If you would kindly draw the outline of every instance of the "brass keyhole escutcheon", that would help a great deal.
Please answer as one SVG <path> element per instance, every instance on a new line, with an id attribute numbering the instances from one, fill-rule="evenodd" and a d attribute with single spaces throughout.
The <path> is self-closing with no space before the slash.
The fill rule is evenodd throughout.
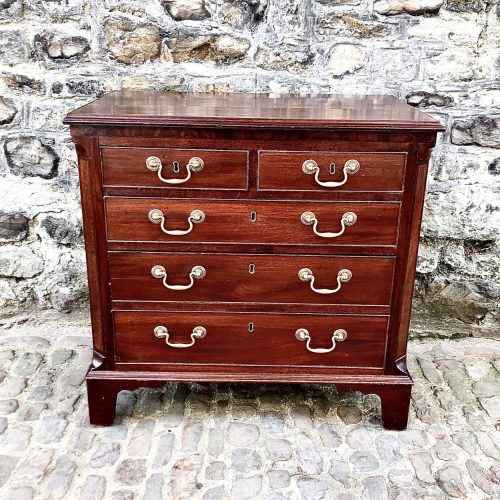
<path id="1" fill-rule="evenodd" d="M 253 264 L 249 264 L 249 272 L 250 274 L 254 274 L 255 272 L 255 265 Z"/>
<path id="2" fill-rule="evenodd" d="M 255 211 L 252 211 L 250 214 L 250 221 L 252 222 L 256 222 L 257 216 L 257 215 Z"/>
<path id="3" fill-rule="evenodd" d="M 253 322 L 250 322 L 248 325 L 248 330 L 251 334 L 254 330 L 254 326 Z"/>
<path id="4" fill-rule="evenodd" d="M 178 161 L 174 161 L 173 164 L 173 169 L 174 173 L 179 173 L 180 169 L 180 166 Z"/>
<path id="5" fill-rule="evenodd" d="M 336 168 L 335 163 L 331 163 L 329 166 L 329 173 L 333 175 L 334 173 L 335 175 L 335 172 Z"/>

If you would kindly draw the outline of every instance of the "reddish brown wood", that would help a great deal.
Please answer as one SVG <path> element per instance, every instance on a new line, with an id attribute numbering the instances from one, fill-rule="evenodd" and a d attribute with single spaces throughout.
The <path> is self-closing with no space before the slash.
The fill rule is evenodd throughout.
<path id="1" fill-rule="evenodd" d="M 220 304 L 235 302 L 274 303 L 319 304 L 388 305 L 390 301 L 394 259 L 386 257 L 285 256 L 279 255 L 232 254 L 170 253 L 145 253 L 114 252 L 109 255 L 112 300 L 180 302 L 214 302 Z M 352 272 L 351 280 L 342 284 L 338 292 L 328 295 L 318 294 L 310 289 L 310 283 L 299 280 L 298 273 L 303 268 L 309 268 L 314 274 L 316 288 L 336 289 L 337 285 L 337 276 L 340 270 L 347 269 Z M 189 290 L 171 290 L 165 287 L 162 280 L 152 276 L 151 269 L 156 265 L 162 265 L 167 273 L 167 285 L 189 285 L 189 274 L 194 266 L 203 266 L 206 270 L 206 277 L 195 281 Z M 253 263 L 254 273 L 249 271 Z"/>
<path id="2" fill-rule="evenodd" d="M 105 186 L 136 187 L 152 187 L 165 190 L 190 189 L 245 190 L 248 184 L 248 151 L 197 149 L 185 149 L 175 148 L 171 149 L 131 148 L 102 148 L 101 153 L 102 158 L 103 180 Z M 198 157 L 202 159 L 204 163 L 202 170 L 193 173 L 188 181 L 182 184 L 169 184 L 161 181 L 156 171 L 149 170 L 146 166 L 146 159 L 154 155 L 162 161 L 161 175 L 168 180 L 173 179 L 184 179 L 187 175 L 186 166 L 191 158 Z M 174 172 L 174 162 L 178 163 L 179 172 Z"/>
<path id="3" fill-rule="evenodd" d="M 437 120 L 406 104 L 393 96 L 331 95 L 316 95 L 312 96 L 259 94 L 218 94 L 158 92 L 148 91 L 116 91 L 73 112 L 65 118 L 65 123 L 112 124 L 124 125 L 128 124 L 220 127 L 246 127 L 339 128 L 394 128 L 416 130 L 444 130 Z"/>
<path id="4" fill-rule="evenodd" d="M 398 430 L 406 427 L 412 382 L 406 368 L 406 345 L 428 155 L 442 126 L 436 120 L 390 96 L 293 96 L 184 94 L 145 92 L 116 92 L 75 111 L 66 117 L 78 150 L 89 279 L 90 300 L 96 359 L 87 377 L 91 423 L 107 425 L 113 422 L 118 391 L 160 386 L 167 381 L 318 383 L 336 384 L 339 390 L 357 390 L 380 395 L 385 427 Z M 163 187 L 155 174 L 144 167 L 149 154 L 162 157 L 168 175 L 185 176 L 185 162 L 195 155 L 206 160 L 203 172 L 195 173 L 185 186 Z M 338 189 L 321 188 L 300 169 L 303 160 L 312 155 L 321 167 L 321 180 L 340 180 L 343 163 L 356 154 L 362 169 Z M 146 217 L 153 207 L 167 213 L 167 228 L 187 228 L 187 217 L 194 208 L 204 210 L 207 220 L 183 238 L 167 236 Z M 187 342 L 194 321 L 206 323 L 207 336 L 188 349 L 170 348 L 150 332 L 158 320 L 172 328 L 174 342 Z M 168 283 L 184 284 L 192 265 L 205 265 L 208 275 L 190 290 L 174 292 L 166 289 L 149 272 L 155 262 L 168 268 Z M 313 269 L 319 287 L 335 287 L 337 270 L 348 266 L 354 277 L 338 293 L 328 296 L 315 294 L 296 275 L 301 266 Z M 327 347 L 332 328 L 346 328 L 349 337 L 328 354 L 311 353 L 293 336 L 300 323 L 307 322 L 314 346 Z M 320 231 L 338 231 L 343 212 L 355 211 L 359 220 L 341 236 L 328 241 L 313 234 L 311 226 L 301 224 L 300 214 L 308 209 L 317 215 Z M 181 162 L 179 174 L 170 170 L 174 160 Z M 333 160 L 337 167 L 334 175 L 325 170 Z M 249 322 L 255 323 L 253 334 L 248 331 Z M 249 218 L 252 211 L 257 212 L 255 223 Z M 249 264 L 255 264 L 255 273 L 248 272 Z"/>
<path id="5" fill-rule="evenodd" d="M 184 200 L 177 199 L 119 198 L 106 198 L 107 230 L 109 241 L 133 241 L 175 243 L 201 242 L 213 243 L 226 242 L 268 244 L 284 244 L 320 246 L 346 245 L 355 246 L 391 246 L 396 245 L 400 203 L 323 202 L 256 202 L 216 201 L 200 199 Z M 185 230 L 189 227 L 188 218 L 192 210 L 202 210 L 206 217 L 204 223 L 196 224 L 189 234 L 182 236 L 170 236 L 162 231 L 160 225 L 148 220 L 148 213 L 154 209 L 161 210 L 166 219 L 165 229 Z M 347 227 L 342 235 L 334 238 L 324 238 L 314 234 L 312 226 L 302 224 L 301 215 L 308 211 L 313 212 L 318 220 L 318 232 L 339 232 L 341 228 L 341 217 L 348 212 L 354 212 L 357 217 L 356 224 Z M 255 222 L 251 221 L 252 212 L 255 212 Z"/>
<path id="6" fill-rule="evenodd" d="M 357 151 L 340 153 L 332 151 L 327 153 L 315 151 L 294 152 L 259 151 L 258 190 L 295 191 L 322 191 L 334 194 L 340 191 L 347 191 L 360 192 L 399 191 L 403 190 L 404 169 L 406 158 L 406 153 L 361 153 Z M 305 161 L 311 159 L 315 161 L 320 169 L 319 181 L 324 182 L 342 182 L 344 178 L 343 168 L 346 162 L 353 159 L 360 163 L 360 168 L 358 172 L 348 176 L 347 181 L 342 186 L 334 187 L 323 187 L 317 183 L 313 174 L 307 174 L 302 171 L 302 166 Z M 331 168 L 334 164 L 333 173 Z"/>
<path id="7" fill-rule="evenodd" d="M 229 314 L 169 312 L 118 312 L 114 313 L 117 348 L 117 363 L 155 363 L 155 370 L 160 371 L 170 364 L 244 365 L 273 365 L 305 367 L 335 366 L 381 368 L 384 362 L 388 318 L 384 316 L 375 316 L 271 314 Z M 305 327 L 311 335 L 311 348 L 332 348 L 332 333 L 338 329 L 345 329 L 347 333 L 346 341 L 338 342 L 331 353 L 313 353 L 306 349 L 306 342 L 295 339 L 295 331 Z M 190 334 L 198 324 L 207 329 L 207 336 L 197 340 L 192 348 L 177 348 L 168 346 L 163 338 L 156 338 L 153 330 L 158 326 L 164 326 L 169 332 L 169 343 L 189 344 L 191 340 Z"/>

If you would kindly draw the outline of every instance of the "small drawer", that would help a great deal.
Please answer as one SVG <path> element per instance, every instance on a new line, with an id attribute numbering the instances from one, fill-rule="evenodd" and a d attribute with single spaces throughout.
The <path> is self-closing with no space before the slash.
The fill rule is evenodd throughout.
<path id="1" fill-rule="evenodd" d="M 275 314 L 254 313 L 144 312 L 124 312 L 116 311 L 114 317 L 117 363 L 154 363 L 154 370 L 161 370 L 161 365 L 177 364 L 230 365 L 257 365 L 306 366 L 383 368 L 388 322 L 388 316 Z"/>
<path id="2" fill-rule="evenodd" d="M 118 301 L 208 302 L 215 303 L 324 304 L 389 306 L 391 294 L 395 259 L 390 257 L 300 256 L 241 254 L 213 254 L 207 253 L 191 254 L 150 252 L 146 253 L 128 252 L 109 252 L 109 263 L 112 299 Z"/>
<path id="3" fill-rule="evenodd" d="M 127 241 L 165 243 L 227 243 L 291 245 L 315 245 L 395 246 L 397 242 L 400 204 L 396 202 L 281 202 L 190 200 L 151 198 L 113 198 L 106 198 L 107 233 L 109 241 Z"/>
<path id="4" fill-rule="evenodd" d="M 295 191 L 344 191 L 365 192 L 402 191 L 406 158 L 406 153 L 392 153 L 324 152 L 295 152 L 259 151 L 258 190 Z"/>
<path id="5" fill-rule="evenodd" d="M 110 187 L 146 187 L 172 189 L 178 188 L 216 190 L 246 190 L 248 186 L 248 152 L 239 150 L 164 149 L 118 148 L 102 148 L 101 153 L 104 185 Z"/>

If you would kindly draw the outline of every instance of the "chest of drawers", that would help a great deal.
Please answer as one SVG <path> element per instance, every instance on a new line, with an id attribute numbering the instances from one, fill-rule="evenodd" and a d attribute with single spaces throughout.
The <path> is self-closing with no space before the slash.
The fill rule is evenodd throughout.
<path id="1" fill-rule="evenodd" d="M 385 428 L 402 430 L 407 423 L 412 382 L 406 368 L 406 348 L 420 224 L 429 153 L 442 126 L 432 118 L 390 96 L 300 96 L 187 94 L 123 91 L 110 94 L 67 115 L 78 154 L 95 357 L 87 377 L 90 422 L 107 426 L 113 422 L 118 391 L 160 386 L 168 381 L 307 383 L 335 384 L 339 390 L 353 390 L 380 395 Z"/>

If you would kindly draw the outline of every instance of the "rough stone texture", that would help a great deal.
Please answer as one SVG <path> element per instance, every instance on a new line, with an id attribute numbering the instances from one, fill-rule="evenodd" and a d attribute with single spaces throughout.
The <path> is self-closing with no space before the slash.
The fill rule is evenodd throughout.
<path id="1" fill-rule="evenodd" d="M 14 325 L 0 339 L 0 364 L 5 377 L 0 382 L 0 410 L 7 410 L 0 420 L 0 498 L 160 499 L 165 498 L 213 499 L 248 498 L 279 499 L 335 499 L 494 498 L 499 487 L 498 463 L 500 452 L 495 432 L 497 416 L 485 409 L 485 401 L 495 402 L 494 383 L 498 386 L 500 349 L 495 341 L 484 339 L 410 341 L 408 361 L 415 383 L 408 431 L 388 432 L 380 426 L 378 398 L 351 393 L 339 394 L 329 386 L 268 386 L 237 384 L 167 384 L 160 390 L 125 393 L 127 410 L 119 414 L 112 428 L 88 425 L 85 385 L 79 376 L 72 381 L 67 376 L 89 351 L 90 331 L 87 318 L 70 314 L 64 320 L 54 314 L 42 325 L 29 321 Z M 20 417 L 31 404 L 33 391 L 50 383 L 53 391 L 44 395 L 45 406 L 36 420 L 23 421 Z M 143 417 L 144 394 L 159 402 L 152 417 Z M 344 423 L 339 417 L 342 408 L 357 409 L 355 423 Z M 418 409 L 422 399 L 436 418 L 431 422 L 421 419 Z M 36 330 L 42 336 L 26 341 L 27 333 Z M 71 395 L 76 399 L 69 408 L 62 402 Z M 63 331 L 77 336 L 63 337 Z M 71 347 L 75 354 L 63 353 Z"/>
<path id="2" fill-rule="evenodd" d="M 414 336 L 498 336 L 500 321 L 498 260 L 500 256 L 500 215 L 498 189 L 500 167 L 498 59 L 500 32 L 499 3 L 495 0 L 163 0 L 152 2 L 106 0 L 101 2 L 78 0 L 0 0 L 0 235 L 0 246 L 16 243 L 16 249 L 27 247 L 43 261 L 31 278 L 0 275 L 0 316 L 9 317 L 36 308 L 70 311 L 87 305 L 86 269 L 83 251 L 75 150 L 61 121 L 66 112 L 115 89 L 153 89 L 167 91 L 392 94 L 440 119 L 446 127 L 434 151 L 429 175 L 412 322 Z M 151 412 L 160 407 L 152 401 Z"/>

